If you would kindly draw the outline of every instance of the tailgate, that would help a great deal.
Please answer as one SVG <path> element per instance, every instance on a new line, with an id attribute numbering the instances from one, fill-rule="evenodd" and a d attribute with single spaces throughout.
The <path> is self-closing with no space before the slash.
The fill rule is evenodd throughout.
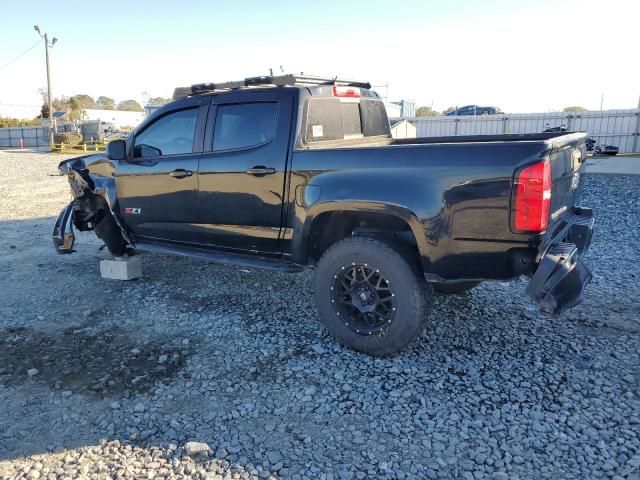
<path id="1" fill-rule="evenodd" d="M 558 314 L 582 302 L 585 288 L 591 280 L 591 273 L 582 260 L 583 255 L 589 247 L 593 233 L 594 223 L 593 213 L 590 209 L 577 206 L 580 202 L 582 165 L 586 157 L 586 133 L 573 133 L 550 139 L 550 150 L 546 153 L 551 169 L 551 193 L 548 225 L 538 249 L 536 270 L 527 288 L 528 295 L 538 302 L 542 310 L 552 314 Z"/>
<path id="2" fill-rule="evenodd" d="M 551 140 L 551 149 L 548 155 L 551 163 L 551 178 L 552 182 L 551 193 L 551 202 L 549 212 L 549 231 L 553 231 L 561 219 L 571 214 L 572 206 L 580 204 L 581 168 L 586 157 L 586 133 L 574 133 L 557 137 Z"/>

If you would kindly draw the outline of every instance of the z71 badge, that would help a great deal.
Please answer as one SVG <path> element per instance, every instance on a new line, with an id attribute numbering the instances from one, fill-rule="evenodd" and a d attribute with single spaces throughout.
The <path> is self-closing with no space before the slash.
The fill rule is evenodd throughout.
<path id="1" fill-rule="evenodd" d="M 135 208 L 127 207 L 124 209 L 124 213 L 126 214 L 137 215 L 141 214 L 141 208 Z"/>

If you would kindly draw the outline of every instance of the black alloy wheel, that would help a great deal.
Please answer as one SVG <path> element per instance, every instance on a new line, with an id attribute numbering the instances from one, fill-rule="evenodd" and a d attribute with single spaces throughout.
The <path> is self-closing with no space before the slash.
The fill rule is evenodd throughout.
<path id="1" fill-rule="evenodd" d="M 331 288 L 331 294 L 336 313 L 344 324 L 356 333 L 363 335 L 368 335 L 380 333 L 387 326 L 392 323 L 395 316 L 396 306 L 396 299 L 394 291 L 389 281 L 379 269 L 369 263 L 354 262 L 342 266 L 335 272 Z"/>
<path id="2" fill-rule="evenodd" d="M 382 357 L 398 353 L 419 339 L 425 328 L 433 291 L 420 272 L 419 259 L 382 239 L 353 236 L 334 243 L 326 250 L 318 261 L 314 282 L 315 297 L 320 321 L 326 326 L 330 334 L 345 346 L 366 354 Z"/>

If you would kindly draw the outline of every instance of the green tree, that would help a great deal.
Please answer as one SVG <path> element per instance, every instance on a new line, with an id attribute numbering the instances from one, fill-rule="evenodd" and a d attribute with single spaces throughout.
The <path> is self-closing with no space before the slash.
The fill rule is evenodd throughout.
<path id="1" fill-rule="evenodd" d="M 95 105 L 95 101 L 91 96 L 84 94 L 81 94 L 70 97 L 70 102 L 74 101 L 78 109 L 84 109 L 93 108 Z"/>
<path id="2" fill-rule="evenodd" d="M 570 107 L 565 107 L 563 110 L 563 112 L 584 112 L 589 111 L 585 108 L 580 106 L 568 106 Z"/>
<path id="3" fill-rule="evenodd" d="M 95 106 L 100 109 L 109 110 L 113 110 L 115 107 L 115 100 L 112 98 L 104 96 L 99 96 L 96 101 Z"/>
<path id="4" fill-rule="evenodd" d="M 119 103 L 118 106 L 118 110 L 133 111 L 137 111 L 139 112 L 144 111 L 143 107 L 136 101 L 134 100 L 128 99 L 130 100 L 125 100 Z"/>
<path id="5" fill-rule="evenodd" d="M 52 105 L 54 112 L 62 111 L 65 112 L 70 112 L 70 105 L 69 98 L 65 96 L 60 96 L 62 97 L 53 98 Z M 41 118 L 48 118 L 49 115 L 48 106 L 47 90 L 45 88 L 41 88 L 37 91 L 41 94 L 43 100 L 43 104 L 41 108 Z"/>
<path id="6" fill-rule="evenodd" d="M 29 119 L 23 119 L 4 117 L 0 117 L 0 128 L 11 127 L 18 127 L 37 126 L 41 124 L 41 120 L 39 118 Z"/>
<path id="7" fill-rule="evenodd" d="M 439 112 L 435 111 L 430 107 L 424 106 L 422 106 L 416 109 L 416 115 L 417 117 L 430 116 L 434 116 L 439 115 Z"/>
<path id="8" fill-rule="evenodd" d="M 73 121 L 77 121 L 83 119 L 85 115 L 84 109 L 88 107 L 83 107 L 83 104 L 87 103 L 81 99 L 80 100 L 74 96 L 69 99 L 69 104 L 70 110 L 68 114 L 69 120 Z"/>
<path id="9" fill-rule="evenodd" d="M 148 100 L 147 104 L 153 106 L 159 106 L 164 105 L 172 101 L 172 99 L 163 97 L 153 97 Z"/>
<path id="10" fill-rule="evenodd" d="M 452 112 L 456 110 L 456 107 L 449 107 L 443 111 L 442 114 L 445 115 Z"/>

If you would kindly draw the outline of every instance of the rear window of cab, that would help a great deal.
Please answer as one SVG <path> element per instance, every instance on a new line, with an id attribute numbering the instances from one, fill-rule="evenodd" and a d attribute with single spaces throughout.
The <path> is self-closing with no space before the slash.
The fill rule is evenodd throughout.
<path id="1" fill-rule="evenodd" d="M 326 97 L 324 98 L 310 98 L 308 101 L 305 134 L 305 143 L 357 139 L 367 137 L 390 136 L 390 129 L 385 107 L 383 102 L 378 99 Z"/>

